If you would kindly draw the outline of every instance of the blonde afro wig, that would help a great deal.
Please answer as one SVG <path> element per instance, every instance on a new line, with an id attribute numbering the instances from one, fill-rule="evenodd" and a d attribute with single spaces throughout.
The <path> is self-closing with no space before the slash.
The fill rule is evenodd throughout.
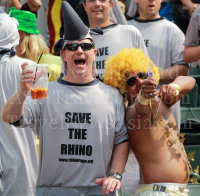
<path id="1" fill-rule="evenodd" d="M 125 75 L 135 71 L 146 73 L 148 72 L 148 67 L 152 61 L 143 53 L 142 49 L 130 48 L 123 48 L 119 53 L 114 56 L 108 57 L 110 58 L 106 61 L 106 65 L 104 74 L 103 79 L 104 77 L 104 83 L 112 86 L 120 90 L 122 94 L 124 94 L 126 86 L 126 82 Z M 153 77 L 156 81 L 157 85 L 158 84 L 160 77 L 159 73 L 159 69 L 156 65 L 152 64 L 152 67 Z"/>

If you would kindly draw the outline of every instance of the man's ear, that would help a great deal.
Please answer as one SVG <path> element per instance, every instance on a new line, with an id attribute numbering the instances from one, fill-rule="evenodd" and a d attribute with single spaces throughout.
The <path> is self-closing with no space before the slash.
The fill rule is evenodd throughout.
<path id="1" fill-rule="evenodd" d="M 98 49 L 95 48 L 94 51 L 94 61 L 96 58 L 96 56 Z"/>
<path id="2" fill-rule="evenodd" d="M 110 2 L 112 9 L 114 6 L 114 1 L 112 1 Z"/>
<path id="3" fill-rule="evenodd" d="M 65 62 L 66 62 L 65 51 L 66 50 L 62 50 L 62 55 Z"/>
<path id="4" fill-rule="evenodd" d="M 138 3 L 138 0 L 133 0 L 137 3 Z M 163 0 L 161 0 L 161 1 L 162 1 Z"/>

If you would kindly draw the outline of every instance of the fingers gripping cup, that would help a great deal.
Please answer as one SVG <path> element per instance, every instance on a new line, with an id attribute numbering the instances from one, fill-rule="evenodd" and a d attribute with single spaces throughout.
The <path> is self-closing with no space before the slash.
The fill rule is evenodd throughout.
<path id="1" fill-rule="evenodd" d="M 34 81 L 30 86 L 30 90 L 32 99 L 43 99 L 48 98 L 48 64 L 37 64 L 35 65 L 28 65 L 27 68 L 33 70 L 33 74 L 35 75 Z"/>

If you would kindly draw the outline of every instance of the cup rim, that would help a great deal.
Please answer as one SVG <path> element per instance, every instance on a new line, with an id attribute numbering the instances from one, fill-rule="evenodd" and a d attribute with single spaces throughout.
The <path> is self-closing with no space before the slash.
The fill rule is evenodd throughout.
<path id="1" fill-rule="evenodd" d="M 42 67 L 48 67 L 50 65 L 46 64 L 30 64 L 32 65 L 27 65 L 27 68 L 32 67 L 37 67 L 35 66 Z"/>

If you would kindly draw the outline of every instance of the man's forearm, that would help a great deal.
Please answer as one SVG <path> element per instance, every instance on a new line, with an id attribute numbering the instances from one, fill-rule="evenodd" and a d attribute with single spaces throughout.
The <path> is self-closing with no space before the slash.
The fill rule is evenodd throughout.
<path id="1" fill-rule="evenodd" d="M 190 0 L 180 0 L 184 6 L 186 6 L 188 8 L 192 6 L 193 4 L 194 3 Z"/>
<path id="2" fill-rule="evenodd" d="M 22 6 L 19 1 L 20 0 L 13 0 L 13 5 L 16 9 L 20 10 Z"/>
<path id="3" fill-rule="evenodd" d="M 173 81 L 179 76 L 187 76 L 189 72 L 189 70 L 187 66 L 183 65 L 173 65 L 175 66 L 171 66 L 170 68 L 163 70 L 160 71 L 160 81 L 158 82 L 164 83 L 168 83 Z"/>
<path id="4" fill-rule="evenodd" d="M 186 46 L 184 50 L 184 54 L 183 52 L 184 57 L 184 61 L 187 63 L 194 62 L 200 59 L 200 46 L 194 47 L 188 47 Z"/>
<path id="5" fill-rule="evenodd" d="M 194 86 L 196 82 L 197 81 L 193 78 L 191 77 L 187 77 L 182 76 L 178 77 L 172 82 L 179 85 L 180 89 L 181 89 L 180 94 L 184 94 L 184 95 L 188 93 Z"/>
<path id="6" fill-rule="evenodd" d="M 120 144 L 119 144 L 115 146 L 114 147 L 112 157 L 112 163 L 110 171 L 110 173 L 117 173 L 115 172 L 122 174 L 124 170 L 128 157 L 129 149 L 129 142 L 125 142 Z"/>
<path id="7" fill-rule="evenodd" d="M 11 123 L 15 122 L 19 120 L 23 113 L 24 107 L 24 102 L 26 98 L 27 92 L 26 94 L 24 93 L 19 89 L 7 102 L 2 113 L 2 120 L 5 122 Z"/>

